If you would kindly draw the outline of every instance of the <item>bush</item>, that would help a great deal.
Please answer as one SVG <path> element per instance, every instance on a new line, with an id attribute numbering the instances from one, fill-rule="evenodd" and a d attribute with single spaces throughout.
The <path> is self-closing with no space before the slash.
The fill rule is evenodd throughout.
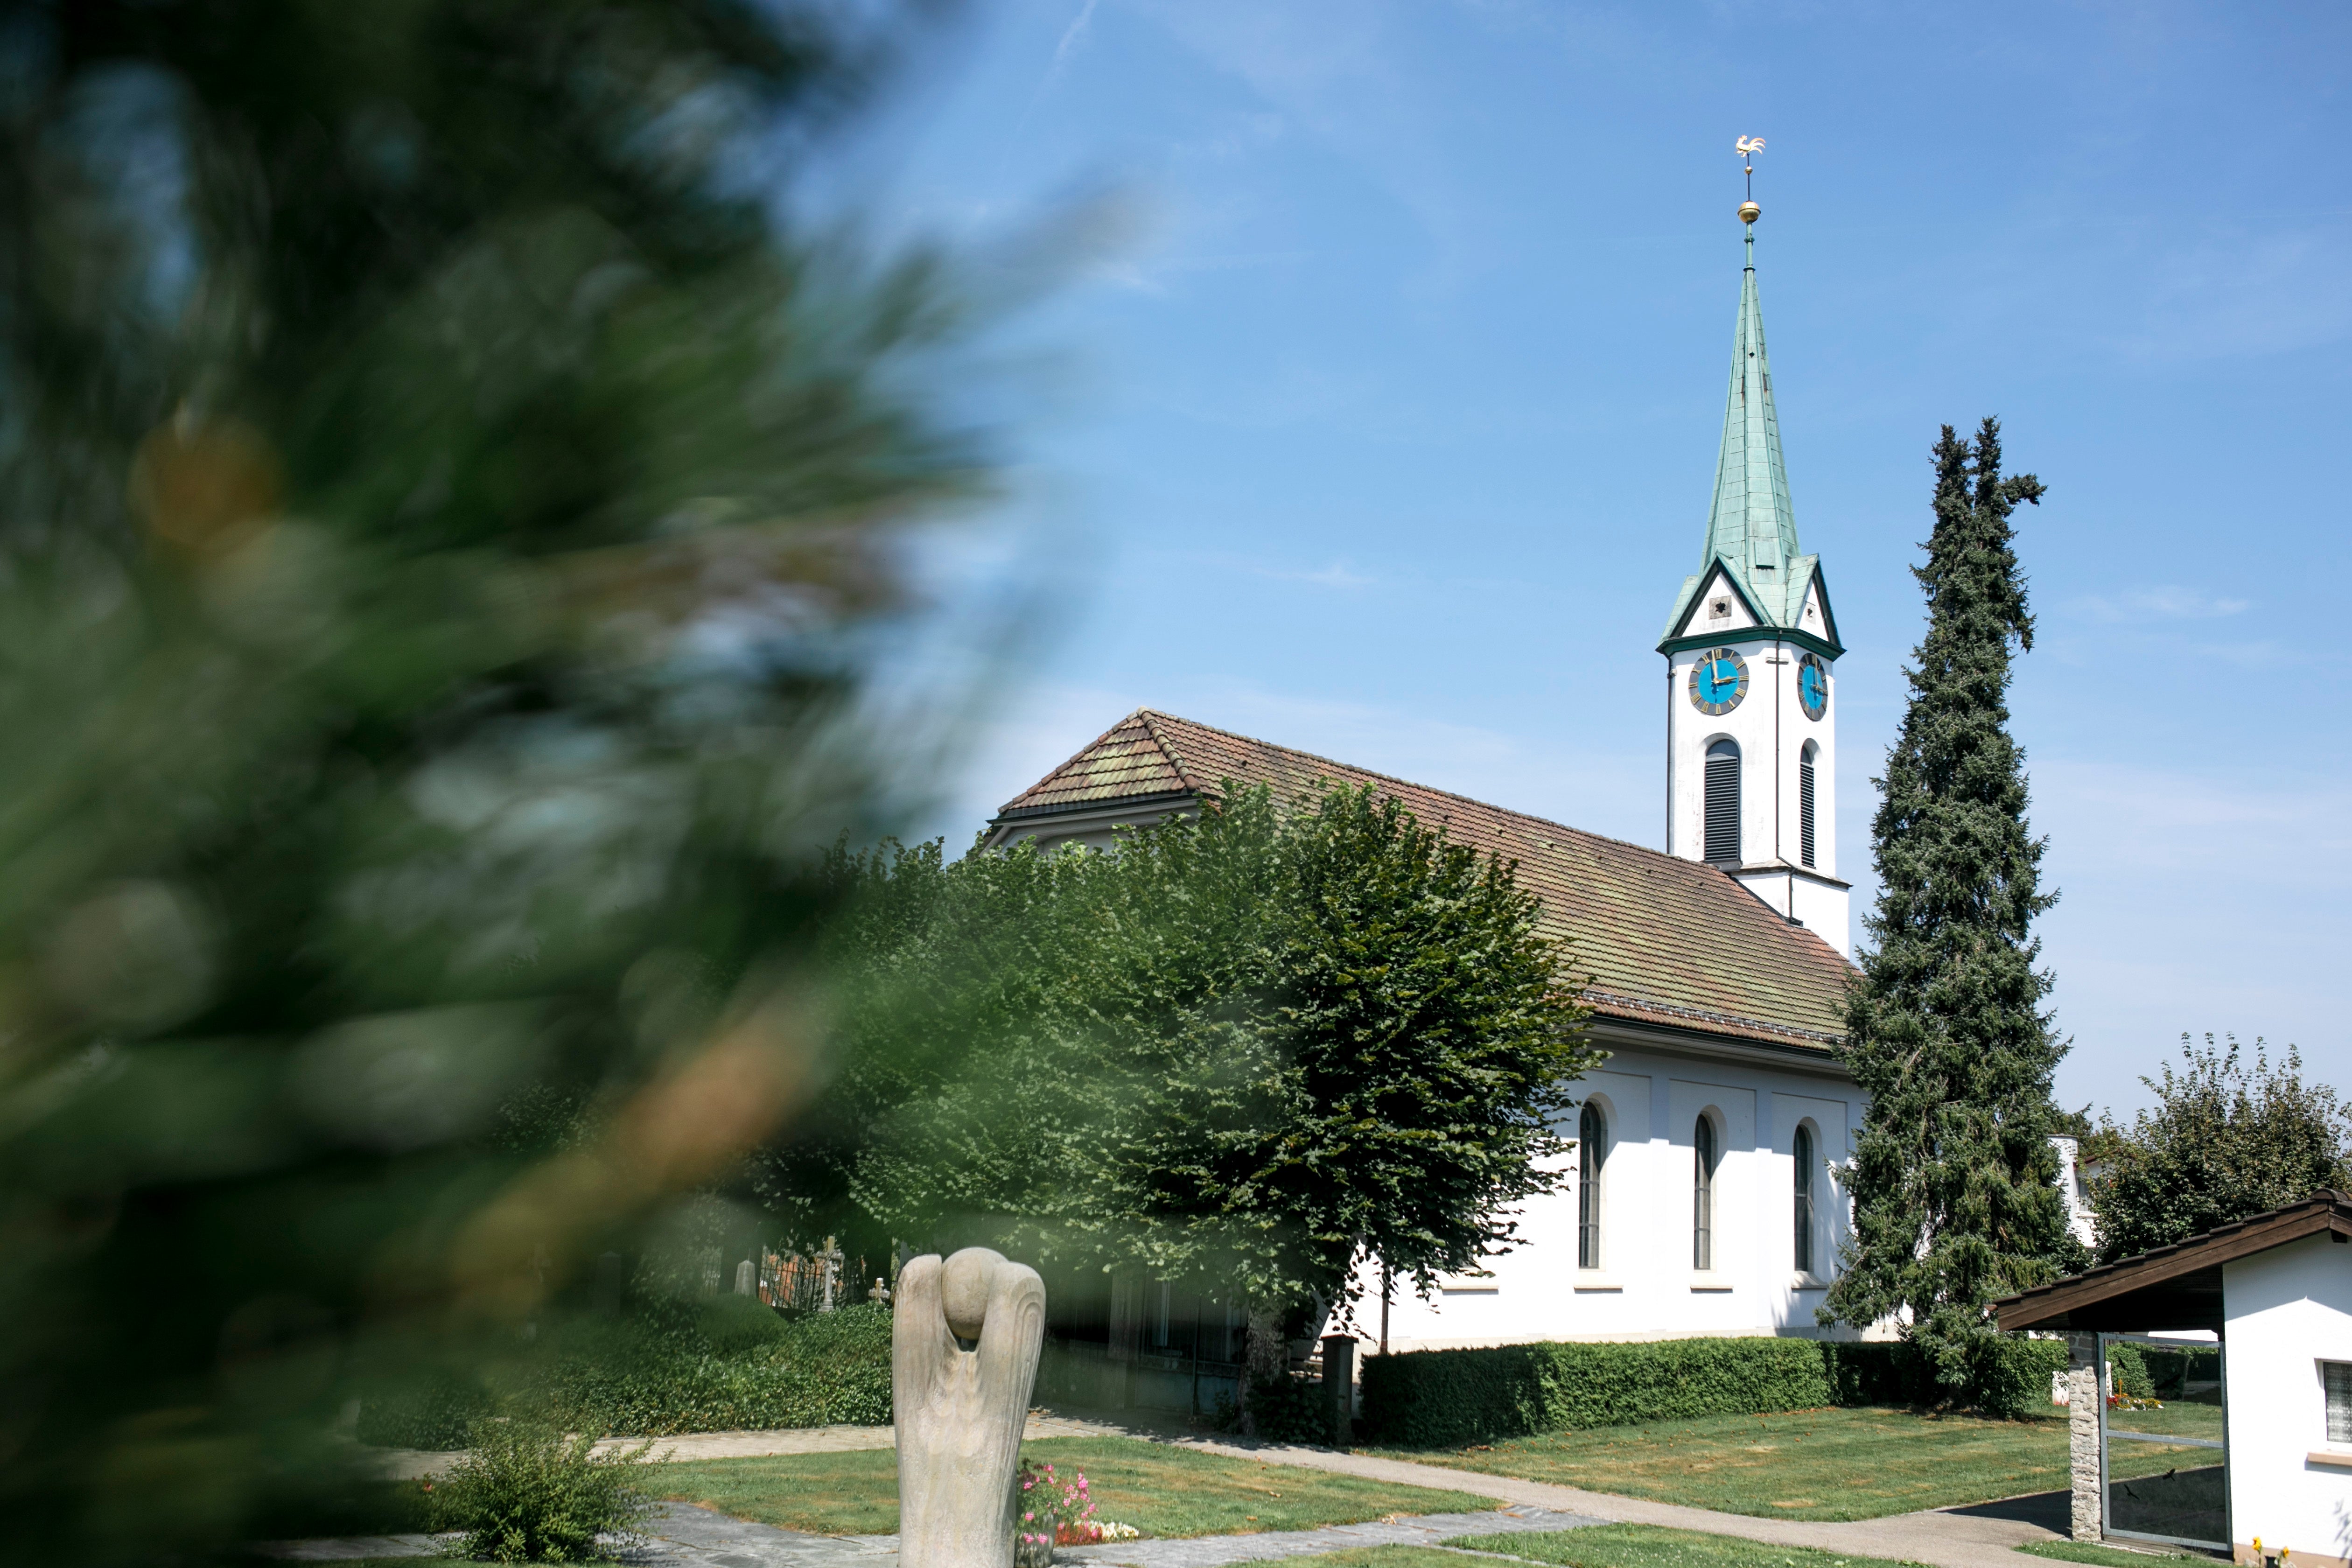
<path id="1" fill-rule="evenodd" d="M 2191 1382 L 2218 1382 L 2221 1377 L 2219 1353 L 2214 1348 L 2172 1348 L 2138 1346 L 2139 1353 L 2150 1377 L 2156 1397 L 2168 1401 L 2189 1397 L 2187 1385 Z M 2202 1400 L 2216 1397 L 2210 1392 L 2196 1396 Z"/>
<path id="2" fill-rule="evenodd" d="M 2157 1397 L 2156 1387 L 2149 1367 L 2140 1347 L 2127 1343 L 2117 1343 L 2107 1346 L 2106 1355 L 2110 1369 L 2109 1392 L 2138 1399 L 2153 1399 Z"/>
<path id="3" fill-rule="evenodd" d="M 355 1432 L 359 1442 L 370 1446 L 440 1450 L 461 1447 L 473 1423 L 491 1412 L 496 1402 L 478 1380 L 436 1370 L 420 1374 L 405 1384 L 378 1390 L 362 1400 Z"/>
<path id="4" fill-rule="evenodd" d="M 1836 1403 L 1842 1405 L 1937 1405 L 1946 1403 L 1949 1392 L 1937 1381 L 1927 1357 L 1916 1346 L 1901 1341 L 1879 1342 L 1822 1342 L 1820 1347 Z M 1991 1341 L 1978 1366 L 1969 1403 L 1983 1415 L 2010 1418 L 2021 1417 L 2049 1408 L 2052 1374 L 2066 1370 L 2067 1353 L 2063 1341 L 2002 1336 Z"/>
<path id="5" fill-rule="evenodd" d="M 625 1319 L 572 1325 L 513 1380 L 522 1400 L 580 1432 L 651 1436 L 707 1430 L 792 1428 L 832 1425 L 886 1425 L 891 1420 L 889 1309 L 867 1303 L 789 1320 L 748 1298 L 730 1295 L 698 1303 L 639 1302 Z M 472 1423 L 515 1402 L 496 1396 L 478 1381 L 430 1377 L 379 1392 L 363 1401 L 356 1436 L 370 1445 L 438 1449 L 462 1446 Z"/>
<path id="6" fill-rule="evenodd" d="M 751 1297 L 730 1292 L 708 1299 L 698 1305 L 694 1313 L 695 1326 L 709 1350 L 723 1356 L 760 1349 L 789 1339 L 792 1326 L 783 1314 Z"/>
<path id="7" fill-rule="evenodd" d="M 2055 1339 L 2034 1340 L 2005 1334 L 1990 1342 L 1990 1352 L 1978 1367 L 1972 1402 L 1981 1414 L 2015 1419 L 2051 1410 L 2053 1374 L 2065 1372 L 2069 1362 L 2065 1341 Z"/>
<path id="8" fill-rule="evenodd" d="M 1856 1343 L 1753 1336 L 1620 1343 L 1548 1342 L 1482 1349 L 1412 1352 L 1367 1359 L 1363 1372 L 1363 1411 L 1369 1441 L 1396 1447 L 1445 1447 L 1566 1429 L 1728 1414 L 1757 1414 L 1825 1406 L 1936 1403 L 1942 1395 L 1923 1352 L 1906 1343 Z M 2004 1338 L 1979 1378 L 1978 1406 L 1988 1414 L 2015 1416 L 2048 1405 L 2050 1373 L 2066 1364 L 2063 1342 Z"/>
<path id="9" fill-rule="evenodd" d="M 1287 1375 L 1254 1377 L 1250 1383 L 1246 1413 L 1251 1435 L 1274 1442 L 1328 1446 L 1332 1437 L 1329 1408 L 1322 1382 Z M 1220 1394 L 1217 1408 L 1217 1425 L 1226 1430 L 1239 1430 L 1244 1412 L 1235 1409 L 1231 1401 Z"/>
<path id="10" fill-rule="evenodd" d="M 601 1535 L 629 1531 L 654 1505 L 635 1483 L 646 1470 L 648 1444 L 628 1452 L 594 1455 L 592 1436 L 567 1437 L 553 1423 L 518 1415 L 478 1419 L 468 1431 L 468 1453 L 440 1478 L 427 1478 L 429 1513 L 435 1531 L 463 1531 L 458 1554 L 491 1562 L 567 1563 L 612 1556 Z"/>
<path id="11" fill-rule="evenodd" d="M 691 1332 L 644 1323 L 624 1325 L 599 1342 L 583 1336 L 562 1347 L 547 1397 L 577 1430 L 652 1436 L 695 1431 L 805 1427 L 837 1424 L 883 1425 L 891 1421 L 890 1314 L 886 1307 L 866 1304 L 788 1321 L 774 1317 L 774 1331 L 747 1347 L 723 1352 L 698 1323 Z"/>

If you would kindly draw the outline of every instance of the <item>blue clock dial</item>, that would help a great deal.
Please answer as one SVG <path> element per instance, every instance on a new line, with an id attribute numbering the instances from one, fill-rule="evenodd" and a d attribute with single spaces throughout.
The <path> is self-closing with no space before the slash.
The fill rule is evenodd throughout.
<path id="1" fill-rule="evenodd" d="M 1744 659 L 1730 648 L 1717 648 L 1702 653 L 1691 668 L 1688 683 L 1690 700 L 1700 711 L 1713 716 L 1731 712 L 1744 698 L 1750 679 Z"/>
<path id="2" fill-rule="evenodd" d="M 1799 696 L 1803 711 L 1810 719 L 1817 721 L 1822 718 L 1827 709 L 1829 698 L 1829 682 L 1826 666 L 1818 656 L 1809 653 L 1801 659 L 1798 676 Z"/>

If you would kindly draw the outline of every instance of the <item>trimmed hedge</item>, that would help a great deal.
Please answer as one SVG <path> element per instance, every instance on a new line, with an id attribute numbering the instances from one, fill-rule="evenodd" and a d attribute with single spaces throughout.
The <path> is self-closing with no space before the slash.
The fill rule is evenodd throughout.
<path id="1" fill-rule="evenodd" d="M 362 1401 L 357 1434 L 362 1443 L 441 1450 L 461 1446 L 474 1419 L 507 1410 L 542 1411 L 571 1431 L 655 1437 L 693 1431 L 887 1424 L 891 1419 L 890 1313 L 887 1308 L 862 1304 L 790 1320 L 744 1299 L 729 1296 L 692 1307 L 641 1305 L 638 1315 L 614 1321 L 576 1323 L 533 1364 L 504 1370 L 499 1395 L 474 1379 L 423 1375 Z"/>
<path id="2" fill-rule="evenodd" d="M 1369 1442 L 1388 1447 L 1442 1448 L 1560 1430 L 1717 1415 L 1756 1414 L 1843 1405 L 1924 1404 L 1941 1397 L 1922 1354 L 1905 1342 L 1861 1343 L 1751 1336 L 1623 1343 L 1547 1342 L 1490 1348 L 1409 1352 L 1365 1360 L 1361 1406 Z M 2066 1365 L 2063 1341 L 2003 1340 L 1994 1364 L 1980 1377 L 1979 1405 L 1990 1413 L 2014 1416 L 2048 1405 L 2051 1373 Z"/>

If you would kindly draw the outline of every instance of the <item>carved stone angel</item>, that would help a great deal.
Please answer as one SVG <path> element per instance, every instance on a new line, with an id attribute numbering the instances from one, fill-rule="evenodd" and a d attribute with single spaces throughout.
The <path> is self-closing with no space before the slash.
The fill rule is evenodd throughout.
<path id="1" fill-rule="evenodd" d="M 899 1561 L 903 1568 L 1009 1568 L 1013 1555 L 1016 1507 L 1014 1483 L 1019 1447 L 1040 1352 L 1045 1303 L 1043 1283 L 1034 1269 L 976 1247 L 942 1260 L 936 1254 L 915 1258 L 901 1268 L 893 1305 L 893 1383 L 900 1508 Z"/>

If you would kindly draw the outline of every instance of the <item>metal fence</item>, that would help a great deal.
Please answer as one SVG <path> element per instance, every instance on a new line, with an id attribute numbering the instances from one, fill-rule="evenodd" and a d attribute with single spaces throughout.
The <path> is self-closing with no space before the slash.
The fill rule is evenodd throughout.
<path id="1" fill-rule="evenodd" d="M 862 1301 L 888 1300 L 882 1268 L 871 1267 L 863 1255 L 847 1255 L 835 1247 L 806 1252 L 763 1250 L 758 1266 L 756 1286 L 757 1299 L 770 1306 L 823 1312 Z"/>

